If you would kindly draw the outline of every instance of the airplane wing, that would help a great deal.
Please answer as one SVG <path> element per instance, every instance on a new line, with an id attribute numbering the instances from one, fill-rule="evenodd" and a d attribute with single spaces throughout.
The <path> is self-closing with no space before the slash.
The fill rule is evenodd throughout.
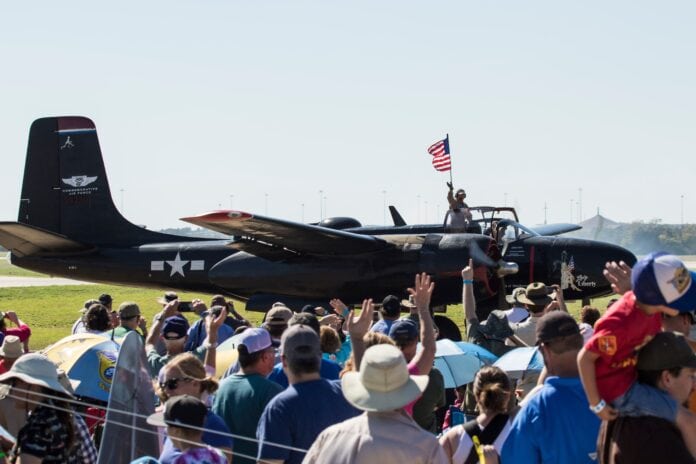
<path id="1" fill-rule="evenodd" d="M 334 255 L 367 253 L 390 248 L 395 246 L 375 236 L 358 234 L 350 232 L 255 215 L 238 211 L 229 211 L 225 210 L 208 213 L 197 216 L 183 218 L 180 220 L 222 233 L 239 237 L 242 242 L 254 242 L 272 247 L 278 247 L 300 254 Z"/>
<path id="2" fill-rule="evenodd" d="M 86 251 L 92 249 L 91 246 L 72 240 L 62 235 L 33 226 L 16 222 L 0 222 L 0 245 L 11 251 L 13 254 L 21 257 L 39 253 L 51 253 L 74 252 Z"/>
<path id="3" fill-rule="evenodd" d="M 555 224 L 551 224 L 538 226 L 531 228 L 540 235 L 543 236 L 551 236 L 560 235 L 565 233 L 574 231 L 578 230 L 582 228 L 582 226 L 576 224 L 566 223 L 559 223 Z"/>

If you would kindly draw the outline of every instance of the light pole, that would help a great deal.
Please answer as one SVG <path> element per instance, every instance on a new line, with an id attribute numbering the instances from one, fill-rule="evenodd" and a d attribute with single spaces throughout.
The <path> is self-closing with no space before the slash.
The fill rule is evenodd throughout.
<path id="1" fill-rule="evenodd" d="M 320 213 L 320 218 L 319 216 L 320 221 L 323 220 L 323 190 L 319 190 L 319 195 Z"/>
<path id="2" fill-rule="evenodd" d="M 386 225 L 386 190 L 382 190 L 383 198 L 383 225 L 387 226 Z"/>
<path id="3" fill-rule="evenodd" d="M 421 222 L 420 213 L 420 195 L 417 195 L 417 223 L 419 223 Z"/>
<path id="4" fill-rule="evenodd" d="M 301 218 L 303 224 L 305 221 L 305 205 L 303 202 L 301 205 Z"/>

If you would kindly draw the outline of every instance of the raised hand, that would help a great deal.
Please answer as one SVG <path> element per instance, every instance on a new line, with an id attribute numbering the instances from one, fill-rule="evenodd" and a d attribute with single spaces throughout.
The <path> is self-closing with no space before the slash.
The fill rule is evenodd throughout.
<path id="1" fill-rule="evenodd" d="M 329 303 L 335 313 L 341 316 L 348 310 L 348 308 L 341 300 L 337 298 L 332 298 Z"/>
<path id="2" fill-rule="evenodd" d="M 631 277 L 632 271 L 631 267 L 621 260 L 619 263 L 613 261 L 605 263 L 605 268 L 603 272 L 605 278 L 609 281 L 614 292 L 621 295 L 632 289 Z"/>
<path id="3" fill-rule="evenodd" d="M 435 284 L 432 282 L 430 276 L 424 272 L 420 274 L 416 274 L 415 279 L 415 284 L 413 288 L 408 288 L 409 295 L 413 295 L 414 299 L 413 299 L 419 312 L 423 310 L 429 311 L 429 307 L 432 294 Z"/>
<path id="4" fill-rule="evenodd" d="M 368 332 L 373 320 L 374 307 L 372 299 L 365 299 L 362 304 L 362 309 L 359 316 L 354 316 L 354 311 L 350 311 L 347 321 L 347 328 L 352 340 L 358 339 L 362 340 L 363 336 Z"/>
<path id="5" fill-rule="evenodd" d="M 473 280 L 474 274 L 474 272 L 473 259 L 470 258 L 468 262 L 467 266 L 462 269 L 461 274 L 463 280 Z"/>

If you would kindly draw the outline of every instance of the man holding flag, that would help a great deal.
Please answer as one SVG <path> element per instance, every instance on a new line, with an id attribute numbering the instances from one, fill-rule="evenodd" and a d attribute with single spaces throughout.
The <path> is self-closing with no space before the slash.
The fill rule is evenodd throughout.
<path id="1" fill-rule="evenodd" d="M 451 232 L 465 232 L 468 224 L 472 221 L 472 216 L 468 206 L 464 201 L 466 194 L 463 189 L 458 189 L 455 196 L 452 181 L 451 163 L 448 134 L 446 138 L 435 143 L 428 148 L 428 152 L 433 156 L 432 162 L 433 166 L 437 171 L 443 172 L 450 171 L 450 181 L 446 183 L 449 188 L 447 198 L 450 208 L 447 214 L 446 221 L 447 230 Z"/>

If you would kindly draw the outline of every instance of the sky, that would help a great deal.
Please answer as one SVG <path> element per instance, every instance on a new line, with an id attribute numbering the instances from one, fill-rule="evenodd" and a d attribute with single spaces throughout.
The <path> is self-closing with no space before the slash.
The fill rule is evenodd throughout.
<path id="1" fill-rule="evenodd" d="M 469 205 L 515 206 L 523 223 L 577 222 L 598 212 L 618 222 L 660 219 L 666 223 L 696 222 L 696 85 L 696 3 L 685 1 L 397 1 L 125 1 L 117 2 L 4 2 L 0 8 L 0 156 L 0 220 L 16 220 L 29 127 L 35 118 L 79 114 L 95 121 L 115 205 L 133 222 L 153 229 L 187 226 L 177 219 L 225 207 L 307 223 L 329 216 L 351 216 L 368 225 L 391 221 L 383 206 L 393 203 L 409 223 L 442 221 L 449 175 L 433 170 L 427 147 L 449 133 L 455 186 L 467 189 Z"/>

